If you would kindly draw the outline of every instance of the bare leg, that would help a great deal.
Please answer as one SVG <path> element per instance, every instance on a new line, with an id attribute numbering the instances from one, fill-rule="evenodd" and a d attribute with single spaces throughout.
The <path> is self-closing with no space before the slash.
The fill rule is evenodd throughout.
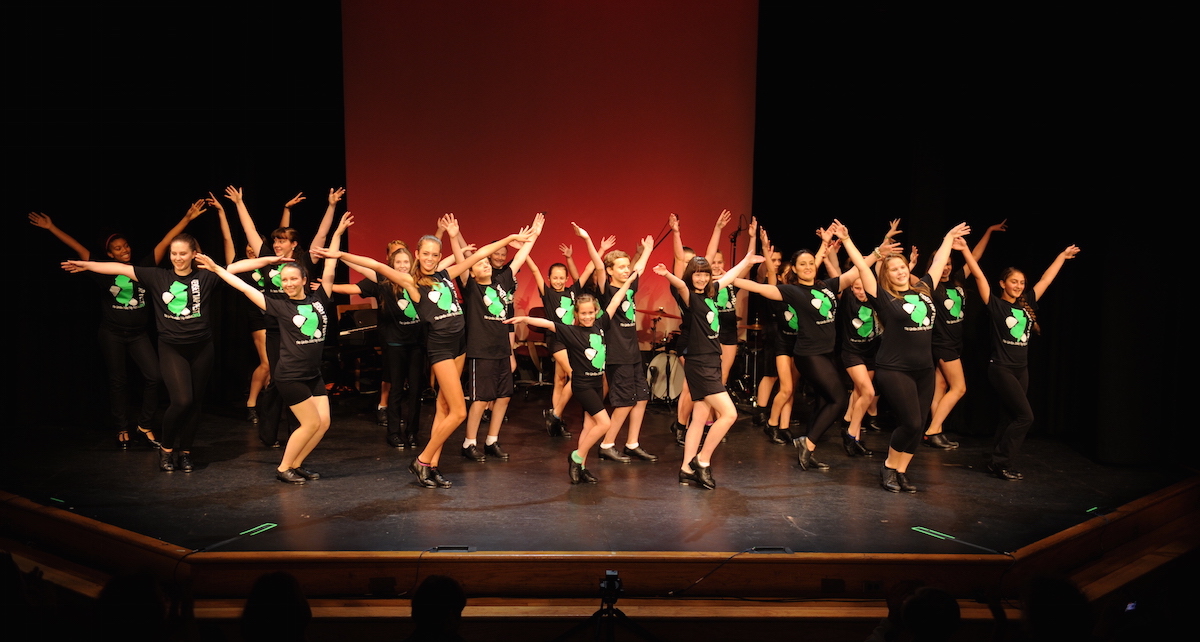
<path id="1" fill-rule="evenodd" d="M 570 382 L 571 370 L 567 356 L 567 352 L 564 348 L 553 355 L 556 364 L 552 404 L 552 413 L 558 417 L 562 417 L 567 403 L 572 395 L 572 390 L 569 384 Z"/>
<path id="2" fill-rule="evenodd" d="M 939 360 L 936 372 L 937 378 L 931 424 L 925 433 L 930 435 L 941 433 L 943 429 L 943 424 L 950 413 L 966 392 L 965 376 L 963 371 L 961 359 L 948 362 Z M 937 392 L 942 390 L 943 380 L 947 387 L 946 391 L 938 398 Z"/>
<path id="3" fill-rule="evenodd" d="M 857 365 L 846 369 L 854 385 L 854 390 L 848 408 L 848 433 L 856 439 L 860 438 L 862 420 L 874 397 L 873 372 L 867 370 L 866 365 Z"/>
<path id="4" fill-rule="evenodd" d="M 301 467 L 304 461 L 324 436 L 330 426 L 330 409 L 327 395 L 309 398 L 290 407 L 302 425 L 293 432 L 287 443 L 281 463 L 277 469 L 281 472 L 293 468 Z"/>
<path id="5" fill-rule="evenodd" d="M 611 424 L 607 411 L 602 411 L 595 415 L 584 414 L 584 427 L 580 434 L 579 443 L 577 452 L 581 460 L 581 464 L 585 464 L 587 455 L 592 447 L 606 434 Z"/>
<path id="6" fill-rule="evenodd" d="M 452 360 L 444 360 L 434 364 L 432 370 L 439 386 L 438 409 L 431 431 L 430 441 L 417 460 L 432 467 L 437 467 L 444 444 L 466 417 L 467 411 L 461 385 L 461 375 L 465 362 L 465 355 L 460 355 Z"/>
<path id="7" fill-rule="evenodd" d="M 697 457 L 697 461 L 702 464 L 708 464 L 715 450 L 737 417 L 737 410 L 727 392 L 706 396 L 705 403 L 716 412 L 717 417 L 712 425 L 702 448 Z"/>
<path id="8" fill-rule="evenodd" d="M 254 370 L 251 377 L 248 398 L 246 404 L 249 408 L 256 407 L 259 394 L 269 381 L 270 368 L 266 350 L 266 330 L 257 330 L 251 333 L 260 361 L 258 367 Z"/>

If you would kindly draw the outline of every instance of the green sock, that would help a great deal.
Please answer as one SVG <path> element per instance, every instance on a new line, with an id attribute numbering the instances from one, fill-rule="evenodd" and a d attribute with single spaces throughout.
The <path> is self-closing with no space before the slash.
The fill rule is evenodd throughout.
<path id="1" fill-rule="evenodd" d="M 572 461 L 578 464 L 582 464 L 584 460 L 583 459 L 577 450 L 571 452 L 571 457 Z"/>

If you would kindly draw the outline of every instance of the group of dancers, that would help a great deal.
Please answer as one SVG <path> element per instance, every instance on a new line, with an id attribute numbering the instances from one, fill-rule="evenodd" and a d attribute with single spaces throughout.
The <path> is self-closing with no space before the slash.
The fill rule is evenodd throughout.
<path id="1" fill-rule="evenodd" d="M 401 240 L 389 243 L 386 263 L 339 250 L 343 235 L 355 222 L 348 211 L 333 228 L 334 211 L 345 190 L 330 190 L 325 214 L 307 251 L 290 225 L 290 209 L 305 199 L 300 193 L 285 205 L 282 223 L 266 240 L 258 234 L 240 188 L 228 187 L 224 197 L 235 205 L 247 240 L 246 259 L 234 260 L 234 245 L 222 201 L 213 195 L 196 201 L 148 258 L 135 262 L 127 239 L 115 234 L 104 242 L 108 261 L 94 261 L 89 251 L 43 214 L 29 214 L 30 223 L 49 230 L 81 257 L 63 262 L 64 270 L 91 272 L 106 291 L 99 338 L 110 368 L 113 419 L 123 448 L 135 433 L 159 449 L 160 470 L 190 472 L 201 399 L 213 366 L 212 298 L 221 280 L 244 294 L 254 308 L 252 330 L 262 363 L 255 371 L 248 403 L 265 444 L 278 447 L 281 422 L 290 424 L 276 478 L 299 485 L 321 476 L 304 464 L 330 426 L 330 408 L 319 364 L 329 330 L 334 292 L 377 298 L 384 368 L 391 385 L 387 400 L 388 445 L 416 454 L 408 469 L 425 488 L 451 488 L 439 468 L 444 447 L 464 420 L 468 426 L 461 453 L 470 460 L 509 459 L 498 441 L 514 386 L 513 326 L 523 323 L 543 330 L 556 367 L 552 405 L 544 413 L 549 433 L 569 439 L 566 406 L 573 397 L 583 412 L 577 447 L 566 459 L 571 484 L 599 482 L 586 463 L 598 443 L 600 459 L 658 461 L 638 443 L 650 393 L 636 332 L 637 285 L 649 272 L 666 280 L 682 316 L 678 349 L 685 376 L 673 430 L 683 449 L 678 481 L 704 489 L 717 487 L 710 462 L 738 415 L 726 385 L 738 345 L 739 293 L 762 298 L 771 321 L 762 320 L 769 369 L 758 391 L 765 432 L 773 443 L 794 443 L 801 470 L 829 469 L 815 454 L 825 433 L 836 425 L 848 456 L 873 456 L 861 441 L 862 426 L 880 392 L 897 423 L 881 468 L 881 487 L 892 492 L 917 492 L 907 470 L 921 442 L 940 449 L 958 446 L 944 436 L 941 425 L 964 392 L 961 324 L 967 304 L 961 278 L 972 277 L 991 320 L 992 354 L 987 373 L 1008 416 L 998 429 L 987 470 L 1003 480 L 1022 479 L 1012 463 L 1034 418 L 1028 401 L 1027 344 L 1037 327 L 1036 304 L 1077 246 L 1066 247 L 1030 289 L 1022 272 L 1011 268 L 1001 273 L 996 294 L 977 263 L 992 233 L 1006 229 L 1004 222 L 990 227 L 972 250 L 964 240 L 971 230 L 965 223 L 949 229 L 920 279 L 914 275 L 918 253 L 899 255 L 897 220 L 872 249 L 861 250 L 840 220 L 818 230 L 817 251 L 799 250 L 784 264 L 766 232 L 751 218 L 747 252 L 731 268 L 717 246 L 732 214 L 722 211 L 703 256 L 682 244 L 679 221 L 671 215 L 673 262 L 648 268 L 654 237 L 643 237 L 632 255 L 617 249 L 612 235 L 595 244 L 587 230 L 571 223 L 591 262 L 580 272 L 569 245 L 558 246 L 566 262 L 552 264 L 543 278 L 531 256 L 546 221 L 539 213 L 528 226 L 481 248 L 468 243 L 454 215 L 440 217 L 435 234 L 420 237 L 413 250 Z M 222 263 L 203 253 L 185 226 L 210 208 L 216 210 L 225 243 Z M 543 316 L 515 315 L 516 276 L 527 262 L 535 275 Z M 126 417 L 125 357 L 132 359 L 144 375 L 143 407 L 135 424 Z M 794 436 L 787 426 L 801 375 L 817 394 L 803 434 Z M 428 441 L 420 448 L 420 394 L 432 377 L 438 393 Z M 160 380 L 171 398 L 158 439 L 151 425 Z M 338 260 L 363 274 L 356 284 L 333 283 Z M 146 329 L 152 315 L 157 325 L 157 357 Z M 481 448 L 478 433 L 487 409 L 492 412 Z M 965 258 L 962 270 L 953 269 L 950 256 L 957 251 Z M 620 429 L 628 423 L 624 448 L 616 448 Z M 848 256 L 844 271 L 837 259 L 841 249 Z"/>

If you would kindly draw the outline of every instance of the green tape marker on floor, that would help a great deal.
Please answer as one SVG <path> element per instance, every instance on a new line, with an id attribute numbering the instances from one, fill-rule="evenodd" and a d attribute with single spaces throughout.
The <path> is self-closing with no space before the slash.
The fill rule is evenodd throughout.
<path id="1" fill-rule="evenodd" d="M 1094 507 L 1088 509 L 1084 512 L 1088 512 L 1088 513 L 1097 511 L 1099 508 L 1098 506 L 1094 506 Z"/>
<path id="2" fill-rule="evenodd" d="M 912 530 L 938 539 L 947 540 L 952 540 L 956 539 L 955 537 L 923 527 L 912 527 Z"/>
<path id="3" fill-rule="evenodd" d="M 253 536 L 267 531 L 276 527 L 277 524 L 268 522 L 248 530 L 242 532 L 238 535 L 248 535 Z"/>
<path id="4" fill-rule="evenodd" d="M 65 501 L 54 497 L 49 498 L 53 501 L 61 503 L 65 503 Z"/>

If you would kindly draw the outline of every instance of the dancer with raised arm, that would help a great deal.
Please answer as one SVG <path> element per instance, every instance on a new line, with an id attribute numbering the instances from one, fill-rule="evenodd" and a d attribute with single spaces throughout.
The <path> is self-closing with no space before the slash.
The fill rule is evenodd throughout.
<path id="1" fill-rule="evenodd" d="M 1023 475 L 1011 466 L 1035 417 L 1028 398 L 1028 345 L 1032 335 L 1040 332 L 1036 312 L 1038 303 L 1066 261 L 1075 258 L 1081 249 L 1072 244 L 1058 254 L 1036 284 L 1027 289 L 1024 272 L 1011 267 L 1001 272 L 997 296 L 981 286 L 981 294 L 990 316 L 992 354 L 988 368 L 988 377 L 1008 416 L 998 427 L 987 471 L 999 479 L 1011 481 L 1023 479 Z M 972 270 L 978 270 L 978 265 L 972 265 Z"/>
<path id="2" fill-rule="evenodd" d="M 711 471 L 711 458 L 717 446 L 737 417 L 737 411 L 721 379 L 721 349 L 719 341 L 720 326 L 716 296 L 720 289 L 729 285 L 751 265 L 762 262 L 764 258 L 754 254 L 757 225 L 752 219 L 750 226 L 751 236 L 746 256 L 731 270 L 715 281 L 707 259 L 698 256 L 691 259 L 685 269 L 683 278 L 677 277 L 661 263 L 654 268 L 655 273 L 666 278 L 683 302 L 686 323 L 690 323 L 688 354 L 684 369 L 693 403 L 692 414 L 685 437 L 684 456 L 679 475 L 680 484 L 692 483 L 704 489 L 715 489 L 716 483 Z M 711 412 L 717 416 L 705 435 L 705 426 Z"/>

